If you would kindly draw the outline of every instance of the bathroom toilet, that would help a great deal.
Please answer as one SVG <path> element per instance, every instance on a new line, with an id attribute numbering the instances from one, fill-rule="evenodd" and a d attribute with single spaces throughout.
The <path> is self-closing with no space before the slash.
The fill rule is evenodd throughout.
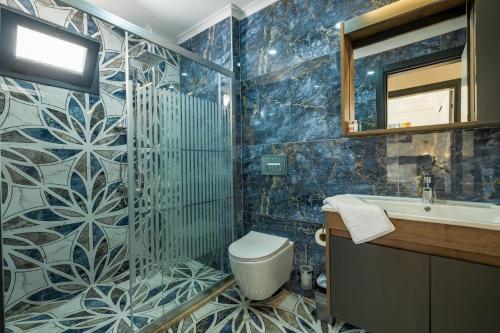
<path id="1" fill-rule="evenodd" d="M 292 268 L 294 243 L 286 238 L 252 231 L 229 246 L 229 254 L 230 264 L 236 281 L 244 295 L 250 299 L 255 300 L 263 300 L 273 295 L 283 284 L 289 280 Z"/>

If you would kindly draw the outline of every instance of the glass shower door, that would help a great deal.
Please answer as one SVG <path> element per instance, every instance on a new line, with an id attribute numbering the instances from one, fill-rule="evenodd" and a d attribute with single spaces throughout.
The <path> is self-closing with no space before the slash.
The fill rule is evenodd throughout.
<path id="1" fill-rule="evenodd" d="M 129 95 L 129 141 L 128 145 L 129 167 L 129 213 L 130 227 L 130 278 L 132 298 L 132 317 L 136 328 L 141 328 L 191 299 L 207 288 L 221 281 L 224 276 L 225 252 L 232 238 L 232 152 L 231 111 L 229 95 L 223 93 L 224 86 L 230 87 L 230 80 L 193 62 L 186 67 L 187 60 L 168 51 L 151 45 L 145 45 L 131 49 Z"/>

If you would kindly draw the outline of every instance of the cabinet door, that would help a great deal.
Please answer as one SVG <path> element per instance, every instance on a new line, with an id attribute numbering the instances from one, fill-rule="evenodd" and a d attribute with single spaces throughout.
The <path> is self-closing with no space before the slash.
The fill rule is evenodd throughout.
<path id="1" fill-rule="evenodd" d="M 429 316 L 430 291 L 429 278 L 430 256 L 368 244 L 356 245 L 350 240 L 337 237 L 331 237 L 331 267 L 332 277 L 330 284 L 332 295 L 331 303 L 334 317 L 374 333 L 424 333 L 429 332 L 430 325 Z"/>
<path id="2" fill-rule="evenodd" d="M 500 94 L 498 94 L 498 79 L 500 76 L 500 43 L 498 43 L 498 36 L 500 33 L 500 22 L 498 15 L 500 11 L 500 2 L 497 0 L 487 1 L 475 1 L 474 6 L 476 11 L 475 15 L 476 57 L 476 74 L 477 98 L 478 122 L 483 123 L 494 123 L 499 121 L 498 106 L 500 103 Z M 497 36 L 494 43 L 494 36 Z"/>
<path id="3" fill-rule="evenodd" d="M 431 263 L 431 326 L 432 333 L 460 333 L 483 332 L 500 332 L 500 268 L 432 256 Z"/>

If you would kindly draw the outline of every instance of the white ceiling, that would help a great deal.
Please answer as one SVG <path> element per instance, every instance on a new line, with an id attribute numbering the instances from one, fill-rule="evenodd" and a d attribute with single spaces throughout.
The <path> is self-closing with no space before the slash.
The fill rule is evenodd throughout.
<path id="1" fill-rule="evenodd" d="M 220 11 L 231 4 L 235 5 L 241 9 L 255 2 L 255 0 L 86 0 L 89 2 L 146 29 L 152 29 L 153 32 L 160 33 L 165 37 L 173 41 L 177 41 L 178 36 Z"/>

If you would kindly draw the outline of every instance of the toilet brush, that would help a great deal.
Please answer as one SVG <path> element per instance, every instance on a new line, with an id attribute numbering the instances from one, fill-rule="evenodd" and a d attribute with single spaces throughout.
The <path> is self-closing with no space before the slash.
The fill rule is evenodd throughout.
<path id="1" fill-rule="evenodd" d="M 301 281 L 301 285 L 302 289 L 307 290 L 311 290 L 312 288 L 312 274 L 313 268 L 312 266 L 308 264 L 308 247 L 306 243 L 305 245 L 305 252 L 304 250 L 305 257 L 305 261 L 304 259 L 305 264 L 300 266 Z"/>

